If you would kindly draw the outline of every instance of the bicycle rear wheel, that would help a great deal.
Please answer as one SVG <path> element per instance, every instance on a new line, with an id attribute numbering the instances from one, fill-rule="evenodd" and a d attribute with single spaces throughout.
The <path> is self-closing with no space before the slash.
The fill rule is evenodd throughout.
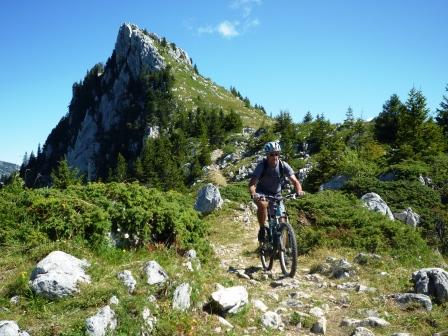
<path id="1" fill-rule="evenodd" d="M 295 235 L 294 231 L 292 227 L 289 223 L 282 223 L 280 229 L 280 263 L 282 271 L 285 276 L 294 277 L 297 267 L 297 244 Z"/>

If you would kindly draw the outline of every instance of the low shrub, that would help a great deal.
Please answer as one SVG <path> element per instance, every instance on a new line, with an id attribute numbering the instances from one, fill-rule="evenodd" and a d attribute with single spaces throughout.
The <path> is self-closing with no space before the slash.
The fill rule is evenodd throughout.
<path id="1" fill-rule="evenodd" d="M 299 251 L 305 253 L 316 247 L 348 247 L 375 253 L 386 253 L 397 256 L 404 261 L 415 262 L 422 260 L 429 260 L 433 254 L 420 234 L 400 221 L 391 221 L 381 214 L 369 211 L 355 196 L 333 191 L 325 191 L 314 194 L 310 194 L 289 204 L 292 222 L 297 224 L 296 228 L 298 241 Z"/>
<path id="2" fill-rule="evenodd" d="M 73 185 L 64 190 L 48 188 L 32 190 L 27 189 L 13 190 L 7 187 L 0 190 L 0 220 L 2 224 L 0 231 L 0 244 L 12 244 L 16 242 L 28 245 L 41 243 L 46 240 L 80 239 L 88 242 L 93 248 L 98 248 L 108 243 L 107 235 L 111 231 L 116 237 L 121 235 L 121 244 L 125 247 L 138 247 L 151 243 L 163 243 L 184 250 L 194 247 L 202 257 L 210 252 L 210 248 L 205 238 L 207 230 L 206 224 L 199 218 L 197 212 L 193 210 L 193 200 L 176 192 L 163 192 L 156 189 L 149 189 L 137 184 L 112 183 L 108 184 L 93 183 L 86 186 Z"/>
<path id="3" fill-rule="evenodd" d="M 221 196 L 226 199 L 232 200 L 232 201 L 240 203 L 246 203 L 250 200 L 250 196 L 248 190 L 248 182 L 246 181 L 230 184 L 220 189 Z"/>

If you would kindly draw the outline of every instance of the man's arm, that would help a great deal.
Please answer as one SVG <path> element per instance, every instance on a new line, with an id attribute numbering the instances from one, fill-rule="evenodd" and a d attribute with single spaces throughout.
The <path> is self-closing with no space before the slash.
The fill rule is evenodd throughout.
<path id="1" fill-rule="evenodd" d="M 297 194 L 299 195 L 303 195 L 304 193 L 302 189 L 302 187 L 299 181 L 295 175 L 294 174 L 290 176 L 289 177 L 289 178 L 292 183 L 293 184 Z"/>
<path id="2" fill-rule="evenodd" d="M 255 176 L 254 176 L 250 179 L 249 184 L 249 192 L 252 198 L 253 198 L 256 193 L 256 187 L 258 180 L 259 179 Z"/>

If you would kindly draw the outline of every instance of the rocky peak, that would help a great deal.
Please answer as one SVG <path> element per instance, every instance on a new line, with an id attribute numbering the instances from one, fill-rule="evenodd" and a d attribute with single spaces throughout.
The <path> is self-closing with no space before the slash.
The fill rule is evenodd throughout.
<path id="1" fill-rule="evenodd" d="M 156 35 L 147 33 L 136 26 L 132 24 L 125 23 L 120 26 L 115 47 L 116 61 L 117 68 L 120 68 L 126 64 L 133 79 L 137 79 L 143 69 L 151 71 L 164 69 L 166 65 L 163 58 L 158 51 L 155 43 Z"/>

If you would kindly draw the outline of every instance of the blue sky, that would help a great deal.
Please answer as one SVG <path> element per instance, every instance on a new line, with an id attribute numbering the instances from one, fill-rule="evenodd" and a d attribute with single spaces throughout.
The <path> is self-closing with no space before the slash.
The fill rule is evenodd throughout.
<path id="1" fill-rule="evenodd" d="M 20 164 L 25 152 L 36 151 L 38 143 L 44 143 L 48 134 L 67 111 L 73 83 L 83 79 L 88 69 L 98 62 L 105 62 L 112 52 L 119 27 L 124 22 L 130 22 L 166 38 L 187 51 L 203 75 L 228 88 L 234 86 L 253 103 L 261 104 L 273 116 L 286 109 L 296 121 L 300 121 L 308 110 L 314 115 L 322 113 L 333 122 L 342 121 L 349 106 L 353 109 L 355 116 L 367 119 L 378 115 L 384 102 L 395 92 L 404 102 L 412 86 L 422 90 L 433 113 L 439 105 L 448 83 L 448 19 L 448 1 L 442 0 L 307 0 L 287 0 L 143 1 L 84 0 L 72 1 L 50 0 L 1 1 L 0 8 L 0 160 Z"/>

